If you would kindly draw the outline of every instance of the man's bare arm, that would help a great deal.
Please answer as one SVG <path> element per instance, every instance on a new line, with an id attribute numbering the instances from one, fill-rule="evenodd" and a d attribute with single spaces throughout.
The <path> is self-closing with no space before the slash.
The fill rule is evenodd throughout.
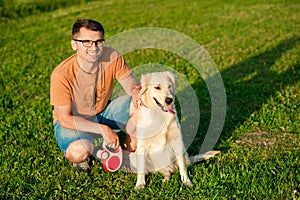
<path id="1" fill-rule="evenodd" d="M 106 125 L 97 123 L 97 122 L 90 121 L 82 117 L 78 116 L 73 116 L 72 113 L 71 106 L 55 106 L 54 109 L 56 113 L 59 122 L 61 126 L 66 128 L 87 132 L 104 135 L 103 136 L 106 144 L 112 144 L 116 146 L 117 148 L 119 145 L 119 140 L 118 136 L 111 128 Z"/>
<path id="2" fill-rule="evenodd" d="M 119 80 L 119 82 L 122 86 L 125 91 L 128 95 L 132 96 L 132 101 L 134 105 L 136 108 L 138 107 L 137 103 L 140 98 L 139 94 L 140 88 L 140 84 L 132 74 L 131 74 L 126 75 L 126 76 Z"/>

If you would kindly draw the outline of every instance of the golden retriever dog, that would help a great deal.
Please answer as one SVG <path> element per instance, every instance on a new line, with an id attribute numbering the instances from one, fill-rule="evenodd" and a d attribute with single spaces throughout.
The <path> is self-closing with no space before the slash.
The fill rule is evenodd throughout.
<path id="1" fill-rule="evenodd" d="M 168 71 L 163 72 L 157 72 L 146 74 L 141 76 L 141 88 L 140 92 L 141 98 L 141 102 L 136 114 L 136 125 L 134 129 L 126 130 L 130 133 L 134 133 L 136 137 L 136 152 L 129 154 L 130 163 L 130 167 L 133 172 L 137 173 L 137 181 L 135 186 L 138 190 L 144 188 L 145 184 L 145 173 L 158 172 L 162 174 L 164 178 L 163 181 L 169 180 L 172 173 L 179 168 L 180 176 L 184 185 L 191 187 L 192 183 L 188 175 L 187 166 L 190 162 L 196 162 L 202 159 L 206 159 L 220 152 L 215 151 L 211 151 L 205 154 L 194 156 L 189 158 L 187 154 L 183 143 L 181 129 L 174 104 L 175 98 L 175 78 L 174 74 Z"/>

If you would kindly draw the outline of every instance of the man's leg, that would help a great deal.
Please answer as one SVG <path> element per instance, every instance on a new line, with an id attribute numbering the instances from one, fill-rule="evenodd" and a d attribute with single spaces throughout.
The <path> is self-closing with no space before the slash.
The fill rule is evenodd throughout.
<path id="1" fill-rule="evenodd" d="M 73 163 L 73 167 L 75 167 L 80 173 L 84 172 L 88 172 L 90 169 L 89 162 L 88 162 L 90 154 L 93 152 L 94 147 L 93 142 L 94 138 L 92 134 L 78 131 L 77 130 L 67 129 L 63 127 L 62 128 L 58 122 L 57 121 L 54 125 L 55 135 L 57 143 L 58 141 L 59 146 L 63 152 L 66 159 Z"/>
<path id="2" fill-rule="evenodd" d="M 91 152 L 93 152 L 94 146 L 90 141 L 85 139 L 80 139 L 82 140 L 77 140 L 71 143 L 67 149 L 65 154 L 65 158 L 73 163 L 80 163 L 86 161 L 89 156 L 90 156 Z"/>

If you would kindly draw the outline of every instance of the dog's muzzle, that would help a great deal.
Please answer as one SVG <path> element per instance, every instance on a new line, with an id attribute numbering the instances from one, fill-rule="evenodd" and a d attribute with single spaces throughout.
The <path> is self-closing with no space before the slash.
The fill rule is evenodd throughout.
<path id="1" fill-rule="evenodd" d="M 171 98 L 167 97 L 165 100 L 165 102 L 168 104 L 166 105 L 170 105 L 173 101 L 173 98 Z"/>
<path id="2" fill-rule="evenodd" d="M 165 100 L 165 101 L 167 105 L 165 106 L 162 105 L 157 99 L 153 97 L 153 98 L 158 106 L 165 112 L 168 112 L 172 114 L 175 114 L 176 112 L 173 106 L 172 101 L 173 103 L 173 98 L 169 98 L 168 96 Z"/>

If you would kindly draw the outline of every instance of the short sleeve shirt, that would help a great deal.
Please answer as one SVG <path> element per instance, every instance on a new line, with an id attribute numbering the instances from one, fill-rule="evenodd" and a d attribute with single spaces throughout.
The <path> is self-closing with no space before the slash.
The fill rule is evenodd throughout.
<path id="1" fill-rule="evenodd" d="M 72 115 L 90 116 L 94 116 L 105 109 L 112 94 L 112 89 L 115 79 L 119 80 L 127 76 L 131 73 L 129 68 L 122 57 L 115 49 L 105 46 L 98 67 L 98 71 L 94 74 L 89 74 L 81 70 L 76 60 L 76 54 L 72 55 L 57 66 L 53 71 L 51 76 L 50 95 L 50 103 L 54 106 L 61 106 L 72 105 Z M 58 120 L 55 111 L 53 111 L 53 118 L 54 122 Z"/>

